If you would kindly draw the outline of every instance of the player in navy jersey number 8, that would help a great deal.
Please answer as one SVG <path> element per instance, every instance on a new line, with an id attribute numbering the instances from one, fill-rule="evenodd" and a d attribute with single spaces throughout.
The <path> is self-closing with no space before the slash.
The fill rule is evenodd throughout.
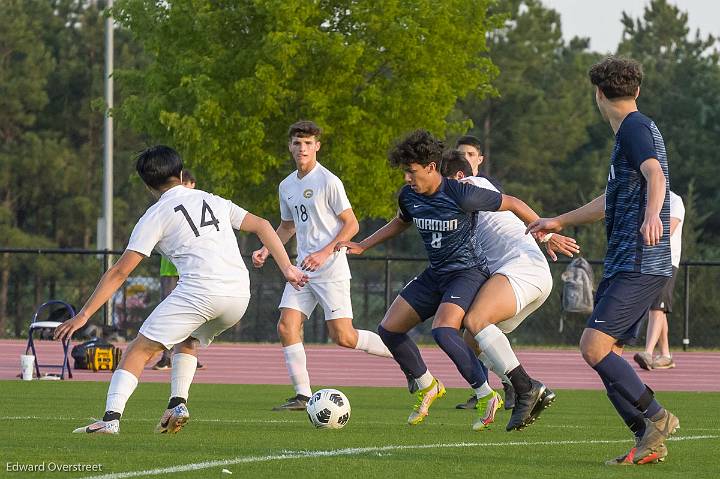
<path id="1" fill-rule="evenodd" d="M 419 390 L 418 401 L 407 421 L 412 425 L 422 422 L 435 399 L 445 394 L 445 388 L 428 370 L 416 345 L 406 333 L 423 321 L 434 315 L 432 334 L 434 339 L 455 364 L 459 372 L 480 397 L 492 393 L 481 365 L 474 353 L 463 341 L 458 332 L 466 312 L 472 303 L 479 289 L 488 277 L 487 261 L 474 240 L 474 212 L 511 210 L 527 224 L 538 217 L 524 202 L 510 196 L 442 177 L 439 170 L 443 149 L 443 144 L 425 130 L 416 130 L 390 150 L 389 158 L 392 165 L 403 169 L 406 183 L 399 195 L 399 211 L 394 219 L 360 243 L 342 241 L 335 248 L 348 247 L 348 254 L 359 254 L 403 232 L 414 223 L 422 237 L 431 266 L 407 284 L 390 307 L 378 328 L 378 332 L 405 374 L 414 380 Z M 531 422 L 544 387 L 521 387 L 532 382 L 520 365 L 509 375 L 518 381 L 518 389 L 524 392 L 517 409 L 523 427 Z M 483 430 L 482 413 L 473 424 L 473 430 Z M 480 333 L 471 325 L 466 325 L 474 335 Z"/>
<path id="2" fill-rule="evenodd" d="M 608 465 L 643 464 L 656 463 L 665 459 L 667 451 L 664 441 L 679 428 L 679 419 L 656 402 L 652 390 L 643 383 L 629 363 L 622 358 L 623 345 L 637 338 L 642 320 L 672 274 L 672 267 L 669 237 L 670 222 L 668 164 L 663 138 L 654 122 L 637 110 L 636 100 L 639 95 L 642 73 L 641 65 L 633 60 L 610 57 L 591 67 L 589 74 L 599 110 L 616 134 L 606 192 L 582 207 L 554 218 L 540 220 L 530 225 L 529 231 L 558 231 L 567 226 L 594 222 L 605 218 L 608 245 L 602 281 L 596 293 L 595 307 L 580 341 L 580 348 L 584 359 L 600 376 L 606 388 L 609 399 L 636 437 L 636 444 L 629 452 L 607 462 Z"/>

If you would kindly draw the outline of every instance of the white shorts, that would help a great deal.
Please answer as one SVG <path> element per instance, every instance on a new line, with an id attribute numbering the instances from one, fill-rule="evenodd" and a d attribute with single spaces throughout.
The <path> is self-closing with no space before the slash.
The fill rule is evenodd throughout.
<path id="1" fill-rule="evenodd" d="M 203 347 L 207 347 L 216 336 L 236 324 L 242 318 L 250 302 L 250 297 L 205 296 L 185 294 L 176 289 L 164 300 L 159 304 L 145 321 L 139 331 L 144 336 L 163 345 L 168 349 L 190 337 L 197 339 Z"/>
<path id="2" fill-rule="evenodd" d="M 524 257 L 509 262 L 498 269 L 494 274 L 502 274 L 507 278 L 513 289 L 516 299 L 516 315 L 495 325 L 506 334 L 517 328 L 528 316 L 539 308 L 549 296 L 552 289 L 552 276 L 546 261 L 541 262 Z"/>
<path id="3" fill-rule="evenodd" d="M 280 304 L 279 309 L 286 308 L 296 310 L 309 317 L 319 302 L 322 307 L 327 321 L 342 318 L 353 318 L 350 290 L 350 279 L 340 281 L 316 283 L 308 283 L 298 291 L 293 288 L 290 284 L 286 284 Z"/>

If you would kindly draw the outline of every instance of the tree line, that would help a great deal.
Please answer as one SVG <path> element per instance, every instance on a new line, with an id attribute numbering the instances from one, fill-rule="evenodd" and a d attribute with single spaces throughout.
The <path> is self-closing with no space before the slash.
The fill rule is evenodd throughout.
<path id="1" fill-rule="evenodd" d="M 575 208 L 603 191 L 614 137 L 597 111 L 586 71 L 603 54 L 590 50 L 588 38 L 563 39 L 560 15 L 539 0 L 446 0 L 393 0 L 358 2 L 346 0 L 267 0 L 260 2 L 118 0 L 112 13 L 116 20 L 115 199 L 115 245 L 124 245 L 137 218 L 152 201 L 133 171 L 132 154 L 147 145 L 162 142 L 176 147 L 199 179 L 199 187 L 228 197 L 248 209 L 278 222 L 276 184 L 293 169 L 285 138 L 288 125 L 300 118 L 313 119 L 325 128 L 320 160 L 342 178 L 358 216 L 365 219 L 360 236 L 394 213 L 401 175 L 389 168 L 385 155 L 394 140 L 412 128 L 424 127 L 451 142 L 465 132 L 480 137 L 485 147 L 484 171 L 500 179 L 506 191 L 527 201 L 541 214 L 548 215 Z M 94 248 L 101 205 L 105 2 L 80 0 L 0 0 L 0 138 L 0 239 L 3 247 Z M 646 70 L 638 107 L 656 121 L 667 142 L 672 188 L 685 199 L 684 258 L 719 258 L 720 194 L 716 186 L 720 168 L 714 142 L 720 135 L 720 69 L 716 38 L 689 31 L 686 13 L 664 0 L 652 0 L 638 19 L 623 15 L 623 36 L 616 53 L 638 59 Z M 0 254 L 0 334 L 20 334 L 31 310 L 50 295 L 71 294 L 77 303 L 88 296 L 99 273 L 97 261 L 72 257 L 24 257 Z M 575 231 L 587 257 L 602 257 L 605 244 L 603 225 Z M 409 233 L 377 251 L 423 256 L 418 240 Z M 254 246 L 241 237 L 245 253 Z"/>

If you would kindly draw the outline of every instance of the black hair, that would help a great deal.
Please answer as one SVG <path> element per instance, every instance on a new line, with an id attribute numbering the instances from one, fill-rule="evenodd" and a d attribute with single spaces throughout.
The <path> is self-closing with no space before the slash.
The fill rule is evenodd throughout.
<path id="1" fill-rule="evenodd" d="M 196 179 L 190 170 L 184 168 L 182 171 L 182 179 L 183 183 L 187 182 L 191 182 L 196 183 Z"/>
<path id="2" fill-rule="evenodd" d="M 442 165 L 440 171 L 443 177 L 454 177 L 460 170 L 467 177 L 472 176 L 473 174 L 471 165 L 466 159 L 464 154 L 457 150 L 446 150 L 442 156 Z"/>
<path id="3" fill-rule="evenodd" d="M 591 83 L 599 88 L 608 99 L 627 97 L 634 97 L 638 88 L 642 83 L 643 75 L 642 66 L 635 60 L 627 58 L 609 56 L 600 62 L 593 65 L 589 71 L 589 75 Z"/>
<path id="4" fill-rule="evenodd" d="M 157 189 L 168 183 L 170 179 L 174 177 L 180 179 L 183 168 L 183 163 L 179 154 L 173 149 L 164 145 L 158 145 L 147 148 L 136 156 L 136 170 L 146 185 L 152 188 Z"/>
<path id="5" fill-rule="evenodd" d="M 390 164 L 394 167 L 400 167 L 415 163 L 426 166 L 434 162 L 439 172 L 444 144 L 425 129 L 419 129 L 412 132 L 394 146 L 389 152 L 388 157 Z"/>
<path id="6" fill-rule="evenodd" d="M 468 145 L 476 148 L 479 154 L 482 154 L 482 145 L 480 140 L 476 137 L 472 135 L 464 135 L 459 138 L 456 142 L 456 148 L 462 145 Z"/>
<path id="7" fill-rule="evenodd" d="M 315 122 L 306 120 L 302 120 L 293 124 L 289 127 L 288 134 L 289 139 L 292 139 L 294 137 L 305 138 L 309 137 L 314 136 L 316 140 L 319 140 L 322 134 L 322 130 Z"/>

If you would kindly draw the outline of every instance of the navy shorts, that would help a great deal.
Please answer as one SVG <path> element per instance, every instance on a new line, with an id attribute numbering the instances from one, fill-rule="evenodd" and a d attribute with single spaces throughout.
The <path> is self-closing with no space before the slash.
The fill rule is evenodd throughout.
<path id="1" fill-rule="evenodd" d="M 603 278 L 596 293 L 594 310 L 587 323 L 587 327 L 601 331 L 616 339 L 621 343 L 632 343 L 637 339 L 642 321 L 646 317 L 651 306 L 663 289 L 670 277 L 630 272 L 620 272 L 609 278 Z"/>
<path id="2" fill-rule="evenodd" d="M 653 310 L 662 311 L 666 313 L 672 313 L 672 304 L 674 288 L 678 271 L 677 267 L 673 266 L 673 276 L 670 277 L 660 294 L 653 303 L 650 309 Z"/>
<path id="3" fill-rule="evenodd" d="M 440 274 L 428 268 L 408 283 L 400 293 L 401 297 L 406 300 L 417 313 L 423 322 L 434 315 L 441 303 L 452 303 L 457 305 L 467 312 L 480 288 L 489 277 L 489 273 L 486 267 L 476 267 Z"/>

